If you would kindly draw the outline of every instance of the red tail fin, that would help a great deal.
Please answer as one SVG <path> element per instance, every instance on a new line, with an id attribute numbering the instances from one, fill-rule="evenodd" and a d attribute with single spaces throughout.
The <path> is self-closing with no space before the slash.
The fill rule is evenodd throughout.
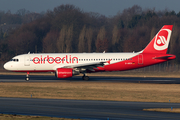
<path id="1" fill-rule="evenodd" d="M 172 30 L 173 25 L 164 25 L 161 29 L 151 41 L 146 47 L 143 51 L 143 53 L 159 53 L 166 54 L 168 47 L 169 43 Z"/>

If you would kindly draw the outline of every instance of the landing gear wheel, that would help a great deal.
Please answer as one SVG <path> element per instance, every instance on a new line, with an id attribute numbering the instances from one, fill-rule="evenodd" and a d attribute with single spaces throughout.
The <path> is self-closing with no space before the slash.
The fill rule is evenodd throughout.
<path id="1" fill-rule="evenodd" d="M 26 77 L 26 79 L 24 80 L 29 81 L 29 72 L 27 72 Z"/>
<path id="2" fill-rule="evenodd" d="M 87 76 L 83 76 L 82 79 L 86 81 L 90 80 L 89 79 L 89 77 Z"/>
<path id="3" fill-rule="evenodd" d="M 27 76 L 26 81 L 29 81 L 29 78 Z"/>
<path id="4" fill-rule="evenodd" d="M 89 79 L 88 75 L 87 77 L 86 75 L 84 78 L 85 81 L 88 81 Z"/>

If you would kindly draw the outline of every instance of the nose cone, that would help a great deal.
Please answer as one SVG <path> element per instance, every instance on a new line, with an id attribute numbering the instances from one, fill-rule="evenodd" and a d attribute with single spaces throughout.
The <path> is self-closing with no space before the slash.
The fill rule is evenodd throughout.
<path id="1" fill-rule="evenodd" d="M 9 62 L 8 62 L 4 64 L 4 69 L 9 70 L 11 69 L 11 66 Z"/>

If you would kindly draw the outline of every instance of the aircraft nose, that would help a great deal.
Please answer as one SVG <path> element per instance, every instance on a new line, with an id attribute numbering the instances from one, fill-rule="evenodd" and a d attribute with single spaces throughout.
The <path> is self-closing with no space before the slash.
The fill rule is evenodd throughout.
<path id="1" fill-rule="evenodd" d="M 4 64 L 4 69 L 9 70 L 10 70 L 11 66 L 12 67 L 9 63 L 10 62 L 8 62 Z"/>

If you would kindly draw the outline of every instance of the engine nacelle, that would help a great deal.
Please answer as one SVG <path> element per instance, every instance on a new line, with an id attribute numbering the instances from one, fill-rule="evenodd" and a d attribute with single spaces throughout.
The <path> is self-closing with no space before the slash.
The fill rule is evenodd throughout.
<path id="1" fill-rule="evenodd" d="M 74 75 L 78 75 L 79 73 L 79 72 L 74 70 L 71 68 L 57 68 L 57 69 L 55 74 L 57 78 L 68 78 L 73 76 Z"/>

